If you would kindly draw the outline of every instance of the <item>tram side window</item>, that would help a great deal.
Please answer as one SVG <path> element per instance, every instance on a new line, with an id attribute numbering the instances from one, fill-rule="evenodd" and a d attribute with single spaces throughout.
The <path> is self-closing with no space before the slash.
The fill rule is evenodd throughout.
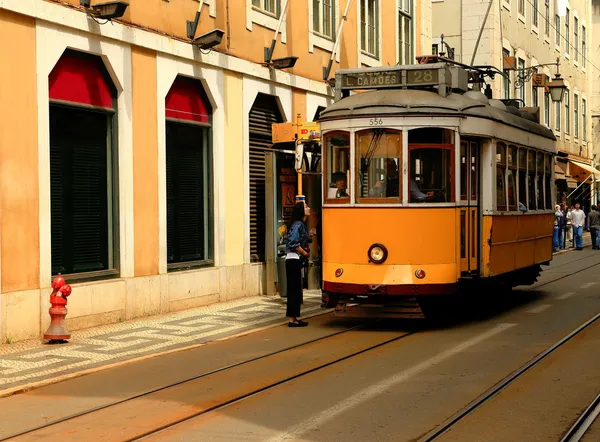
<path id="1" fill-rule="evenodd" d="M 346 132 L 332 132 L 324 135 L 324 144 L 326 147 L 327 156 L 326 161 L 327 166 L 326 183 L 327 192 L 325 197 L 329 200 L 336 200 L 329 202 L 342 203 L 349 203 L 350 199 L 350 191 L 348 188 L 348 184 L 350 168 L 350 134 Z"/>
<path id="2" fill-rule="evenodd" d="M 518 161 L 518 183 L 519 201 L 519 205 L 521 204 L 525 207 L 527 207 L 527 150 L 524 148 L 519 148 L 518 153 L 519 156 Z"/>
<path id="3" fill-rule="evenodd" d="M 528 197 L 529 197 L 528 204 L 528 210 L 536 210 L 536 203 L 537 201 L 535 191 L 535 176 L 536 172 L 535 165 L 536 152 L 532 150 L 528 150 Z"/>
<path id="4" fill-rule="evenodd" d="M 453 160 L 454 144 L 454 131 L 440 128 L 421 128 L 410 130 L 409 135 L 409 201 L 413 203 L 434 202 L 454 202 L 453 180 L 454 164 Z"/>
<path id="5" fill-rule="evenodd" d="M 537 184 L 536 188 L 537 204 L 537 208 L 540 210 L 544 209 L 544 158 L 544 154 L 540 152 L 537 153 L 536 170 L 536 180 Z"/>
<path id="6" fill-rule="evenodd" d="M 508 211 L 517 211 L 517 192 L 516 187 L 517 165 L 517 148 L 514 146 L 509 146 L 507 152 L 507 161 L 508 165 L 507 180 L 508 202 Z"/>
<path id="7" fill-rule="evenodd" d="M 401 197 L 401 166 L 402 132 L 383 129 L 375 129 L 356 133 L 356 150 L 359 157 L 359 168 L 357 176 L 359 177 L 358 190 L 359 201 L 366 198 L 394 198 L 388 202 L 399 202 Z"/>
<path id="8" fill-rule="evenodd" d="M 506 145 L 503 143 L 498 143 L 496 150 L 496 203 L 498 211 L 507 211 L 506 196 L 506 185 L 505 181 L 506 171 Z"/>
<path id="9" fill-rule="evenodd" d="M 553 163 L 551 154 L 546 154 L 544 158 L 545 158 L 545 168 L 544 166 L 545 174 L 545 193 L 546 209 L 550 209 L 553 207 L 552 202 L 552 198 L 551 175 L 552 167 Z"/>

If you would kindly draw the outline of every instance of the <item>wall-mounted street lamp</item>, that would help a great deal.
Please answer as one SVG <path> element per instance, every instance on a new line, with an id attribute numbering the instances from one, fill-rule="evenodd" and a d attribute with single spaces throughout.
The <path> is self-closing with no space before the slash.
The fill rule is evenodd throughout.
<path id="1" fill-rule="evenodd" d="M 290 56 L 288 57 L 284 57 L 276 59 L 272 59 L 268 64 L 270 66 L 276 69 L 282 69 L 293 68 L 295 65 L 298 59 L 298 57 L 294 56 Z"/>
<path id="2" fill-rule="evenodd" d="M 192 44 L 203 50 L 211 49 L 213 47 L 219 45 L 222 41 L 225 32 L 219 28 L 214 30 L 206 33 L 192 40 Z"/>
<path id="3" fill-rule="evenodd" d="M 86 14 L 93 18 L 100 19 L 109 20 L 122 17 L 130 4 L 122 1 L 114 1 L 97 4 L 91 6 L 91 0 L 80 0 L 80 5 L 86 8 Z"/>
<path id="4" fill-rule="evenodd" d="M 517 77 L 515 83 L 515 87 L 523 87 L 525 83 L 533 78 L 536 86 L 547 87 L 550 93 L 551 98 L 553 102 L 561 102 L 563 98 L 564 93 L 567 88 L 559 72 L 560 58 L 557 58 L 557 62 L 536 65 L 517 71 Z M 554 78 L 552 81 L 548 82 L 543 79 L 548 77 L 543 74 L 536 72 L 537 68 L 547 66 L 551 66 L 555 65 L 557 70 Z"/>

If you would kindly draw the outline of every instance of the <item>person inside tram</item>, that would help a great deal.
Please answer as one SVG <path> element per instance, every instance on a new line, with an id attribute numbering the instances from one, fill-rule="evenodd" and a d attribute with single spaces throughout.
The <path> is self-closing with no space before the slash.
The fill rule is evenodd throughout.
<path id="1" fill-rule="evenodd" d="M 422 192 L 418 184 L 414 178 L 410 178 L 410 186 L 409 188 L 410 192 L 411 202 L 423 202 L 431 200 L 434 196 L 436 194 L 432 191 L 425 193 Z"/>
<path id="2" fill-rule="evenodd" d="M 386 158 L 386 176 L 385 180 L 377 181 L 369 191 L 369 196 L 382 198 L 385 197 L 399 197 L 399 175 L 396 163 L 393 158 Z"/>
<path id="3" fill-rule="evenodd" d="M 348 198 L 349 196 L 347 192 L 347 182 L 346 173 L 339 171 L 332 174 L 332 180 L 335 184 L 336 191 L 335 196 L 337 198 Z"/>

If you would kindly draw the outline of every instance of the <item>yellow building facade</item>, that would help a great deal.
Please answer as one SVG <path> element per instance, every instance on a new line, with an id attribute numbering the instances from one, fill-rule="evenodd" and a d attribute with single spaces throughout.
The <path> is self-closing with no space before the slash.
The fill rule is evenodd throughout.
<path id="1" fill-rule="evenodd" d="M 78 1 L 0 0 L 0 169 L 0 342 L 37 338 L 47 329 L 50 287 L 53 276 L 60 272 L 73 287 L 66 327 L 72 330 L 271 292 L 274 282 L 266 276 L 265 189 L 263 154 L 270 151 L 270 122 L 294 121 L 298 114 L 309 121 L 332 101 L 333 92 L 322 73 L 332 59 L 331 79 L 336 69 L 412 62 L 416 55 L 431 52 L 431 5 L 430 1 L 384 0 L 281 1 L 275 0 L 132 0 L 124 15 L 106 24 Z M 186 21 L 192 21 L 200 8 L 200 21 L 195 37 L 218 28 L 225 32 L 221 43 L 207 51 L 197 48 L 187 37 Z M 299 57 L 294 67 L 285 70 L 264 66 L 266 50 L 280 28 L 272 58 Z M 345 23 L 335 52 L 336 40 L 341 23 Z"/>

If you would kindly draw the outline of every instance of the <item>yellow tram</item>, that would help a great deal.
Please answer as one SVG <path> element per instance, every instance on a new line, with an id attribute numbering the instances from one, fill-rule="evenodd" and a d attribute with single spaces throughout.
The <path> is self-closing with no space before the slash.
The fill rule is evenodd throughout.
<path id="1" fill-rule="evenodd" d="M 337 71 L 335 85 L 336 101 L 321 113 L 323 189 L 322 229 L 323 307 L 335 307 L 338 316 L 420 317 L 431 299 L 458 293 L 464 283 L 509 287 L 534 284 L 541 270 L 552 258 L 555 138 L 552 131 L 537 122 L 532 114 L 468 88 L 471 73 L 463 67 L 446 62 Z"/>

